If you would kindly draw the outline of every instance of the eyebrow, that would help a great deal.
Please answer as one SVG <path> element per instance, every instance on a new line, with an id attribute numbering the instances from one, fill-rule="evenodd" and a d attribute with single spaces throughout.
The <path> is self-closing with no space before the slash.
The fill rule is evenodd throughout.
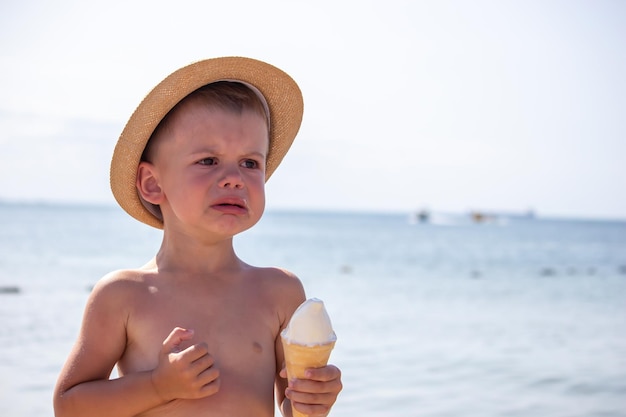
<path id="1" fill-rule="evenodd" d="M 222 154 L 213 148 L 204 148 L 194 151 L 189 154 L 191 156 L 196 156 L 206 154 L 210 154 L 218 156 Z M 264 159 L 267 157 L 267 152 L 262 152 L 254 150 L 253 151 L 241 152 L 241 156 L 253 157 L 253 156 Z"/>
<path id="2" fill-rule="evenodd" d="M 249 153 L 246 155 L 255 156 L 256 156 L 260 158 L 265 159 L 267 157 L 267 153 L 257 152 L 259 151 L 254 151 Z"/>

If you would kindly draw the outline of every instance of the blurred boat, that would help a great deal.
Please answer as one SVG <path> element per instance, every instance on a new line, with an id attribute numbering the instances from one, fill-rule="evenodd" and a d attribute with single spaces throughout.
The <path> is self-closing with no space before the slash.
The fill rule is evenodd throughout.
<path id="1" fill-rule="evenodd" d="M 517 213 L 507 212 L 493 212 L 473 210 L 463 214 L 437 212 L 426 209 L 422 209 L 409 214 L 409 224 L 455 225 L 479 224 L 494 225 L 505 225 L 512 221 L 523 220 L 530 220 L 535 218 L 535 214 L 533 210 L 529 210 L 526 212 Z"/>

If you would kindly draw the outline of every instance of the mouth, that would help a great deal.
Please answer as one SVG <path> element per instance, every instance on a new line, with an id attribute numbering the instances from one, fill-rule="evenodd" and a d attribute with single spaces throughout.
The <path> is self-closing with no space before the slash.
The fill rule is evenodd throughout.
<path id="1" fill-rule="evenodd" d="M 232 206 L 242 208 L 246 208 L 246 206 L 245 201 L 241 200 L 233 201 L 235 200 L 231 201 L 227 201 L 221 202 L 216 204 L 216 206 Z"/>
<path id="2" fill-rule="evenodd" d="M 241 204 L 222 203 L 221 203 L 216 205 L 217 206 L 227 207 L 230 206 L 242 208 L 245 208 L 245 206 Z"/>
<path id="3" fill-rule="evenodd" d="M 243 211 L 247 210 L 247 205 L 245 200 L 237 198 L 227 198 L 229 199 L 224 199 L 217 202 L 212 206 L 216 209 L 223 211 L 231 211 L 229 210 Z"/>

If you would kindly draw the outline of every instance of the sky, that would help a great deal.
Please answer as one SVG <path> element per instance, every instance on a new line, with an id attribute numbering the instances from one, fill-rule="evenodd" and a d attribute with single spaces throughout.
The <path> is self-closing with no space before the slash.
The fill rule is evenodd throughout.
<path id="1" fill-rule="evenodd" d="M 409 212 L 422 209 L 460 213 L 475 210 L 518 213 L 532 209 L 540 216 L 626 219 L 626 2 L 601 0 L 459 1 L 278 0 L 180 1 L 139 0 L 56 1 L 14 0 L 0 3 L 0 200 L 115 204 L 107 180 L 112 149 L 130 114 L 149 90 L 173 71 L 193 61 L 219 56 L 242 55 L 266 61 L 288 72 L 300 85 L 305 99 L 304 121 L 294 145 L 267 185 L 267 209 L 338 210 Z"/>

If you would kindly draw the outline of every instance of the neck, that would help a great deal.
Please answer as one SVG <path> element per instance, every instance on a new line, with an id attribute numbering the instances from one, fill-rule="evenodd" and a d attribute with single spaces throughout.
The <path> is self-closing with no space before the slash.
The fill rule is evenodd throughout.
<path id="1" fill-rule="evenodd" d="M 154 260 L 155 264 L 159 271 L 176 273 L 176 275 L 192 276 L 196 275 L 205 276 L 209 274 L 216 274 L 241 267 L 242 263 L 236 255 L 232 243 L 232 238 L 199 241 L 189 236 L 179 236 L 165 232 L 161 246 Z"/>

